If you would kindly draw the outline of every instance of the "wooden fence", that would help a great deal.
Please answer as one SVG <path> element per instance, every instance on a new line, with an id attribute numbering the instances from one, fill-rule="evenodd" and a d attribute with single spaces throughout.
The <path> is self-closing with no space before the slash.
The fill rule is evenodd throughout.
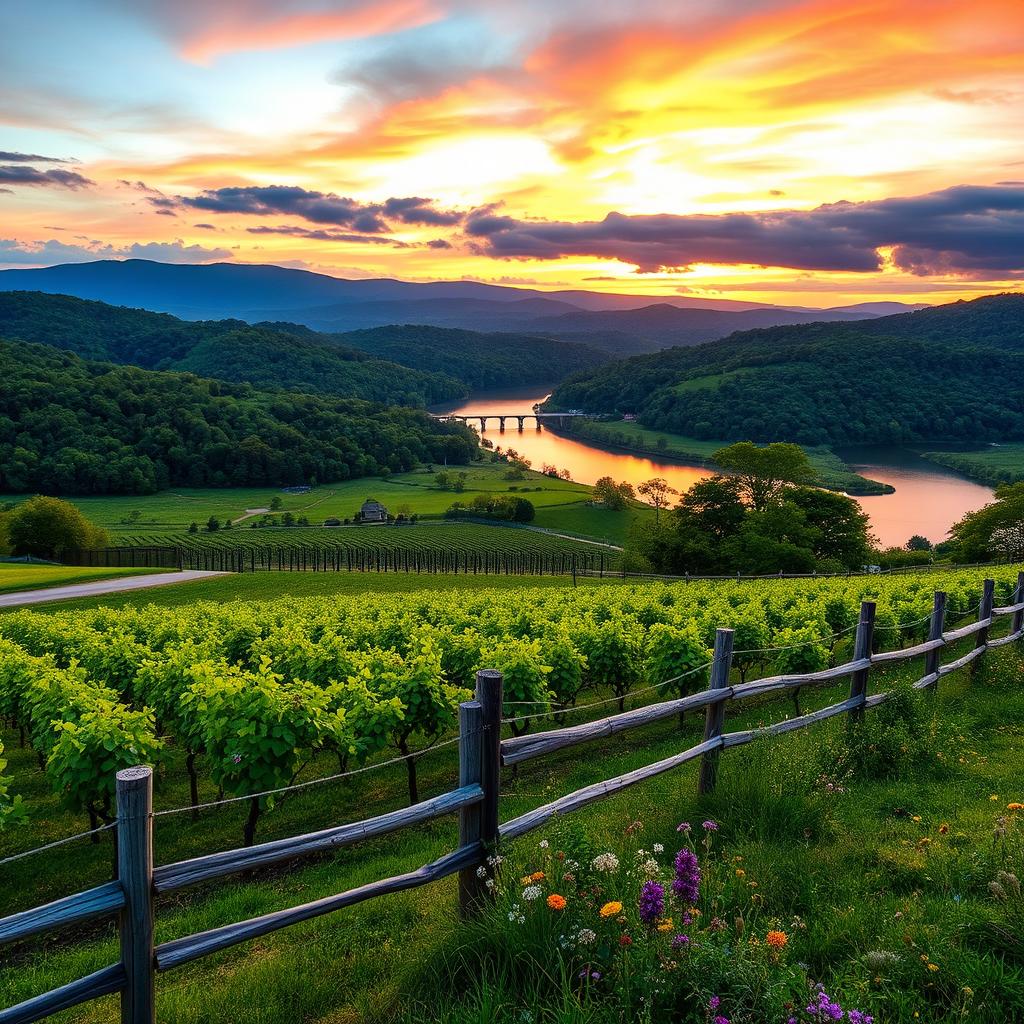
<path id="1" fill-rule="evenodd" d="M 104 915 L 119 914 L 120 962 L 0 1012 L 0 1024 L 24 1024 L 103 995 L 120 992 L 122 1024 L 154 1024 L 155 975 L 278 929 L 384 895 L 414 888 L 459 873 L 459 912 L 468 917 L 478 913 L 486 898 L 485 882 L 477 872 L 497 845 L 537 829 L 553 818 L 607 797 L 692 760 L 701 759 L 698 792 L 714 789 L 721 753 L 762 736 L 779 735 L 848 712 L 853 719 L 886 700 L 888 693 L 868 694 L 870 668 L 924 657 L 924 673 L 912 686 L 933 691 L 943 677 L 968 666 L 989 650 L 1024 639 L 1024 574 L 1020 572 L 1012 605 L 994 608 L 994 582 L 986 579 L 977 622 L 945 632 L 945 593 L 935 593 L 927 640 L 908 648 L 874 654 L 875 604 L 862 603 L 852 661 L 810 674 L 779 676 L 731 685 L 733 631 L 717 629 L 708 689 L 701 692 L 621 713 L 593 722 L 501 740 L 503 679 L 499 672 L 487 669 L 476 674 L 476 699 L 459 705 L 459 786 L 441 796 L 355 823 L 154 867 L 152 848 L 152 770 L 146 766 L 127 769 L 116 775 L 118 879 L 43 906 L 0 919 L 0 945 Z M 154 945 L 154 896 L 217 878 L 336 849 L 453 813 L 459 814 L 459 845 L 455 850 L 415 870 L 297 906 Z M 501 768 L 699 708 L 706 709 L 703 741 L 686 750 L 614 778 L 590 785 L 500 824 L 499 801 Z M 757 729 L 724 732 L 725 705 L 812 685 L 831 684 L 844 677 L 851 678 L 849 698 L 816 711 Z M 942 648 L 974 637 L 973 649 L 945 665 L 939 662 Z M 1009 634 L 998 639 L 988 638 L 993 621 L 1011 615 Z"/>

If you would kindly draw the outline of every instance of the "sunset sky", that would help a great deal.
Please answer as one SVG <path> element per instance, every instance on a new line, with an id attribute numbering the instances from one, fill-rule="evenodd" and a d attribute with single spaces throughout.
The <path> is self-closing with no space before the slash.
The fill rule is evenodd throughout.
<path id="1" fill-rule="evenodd" d="M 131 256 L 178 262 L 274 263 L 347 277 L 468 278 L 501 283 L 826 305 L 882 298 L 934 302 L 1020 288 L 1024 278 L 1024 4 L 1019 0 L 811 0 L 687 0 L 215 0 L 8 0 L 0 6 L 0 268 Z"/>

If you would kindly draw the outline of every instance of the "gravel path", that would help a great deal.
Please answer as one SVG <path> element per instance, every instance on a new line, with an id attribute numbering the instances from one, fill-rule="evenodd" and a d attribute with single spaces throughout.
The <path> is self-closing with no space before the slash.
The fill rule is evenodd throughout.
<path id="1" fill-rule="evenodd" d="M 0 608 L 22 606 L 66 599 L 106 595 L 197 580 L 226 574 L 220 572 L 187 570 L 182 571 L 152 574 L 66 585 L 0 595 Z"/>

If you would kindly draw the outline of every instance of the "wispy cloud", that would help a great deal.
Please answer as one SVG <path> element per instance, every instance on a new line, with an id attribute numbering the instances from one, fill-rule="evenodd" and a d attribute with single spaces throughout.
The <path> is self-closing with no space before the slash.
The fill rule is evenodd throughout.
<path id="1" fill-rule="evenodd" d="M 19 185 L 53 187 L 76 189 L 92 186 L 96 183 L 78 172 L 57 168 L 43 170 L 23 164 L 0 165 L 0 182 L 10 185 Z"/>
<path id="2" fill-rule="evenodd" d="M 233 258 L 231 250 L 220 248 L 205 248 L 196 244 L 189 245 L 178 239 L 172 242 L 138 242 L 120 246 L 93 241 L 82 244 L 68 244 L 55 239 L 34 241 L 22 241 L 14 239 L 0 239 L 0 265 L 48 266 L 63 263 L 74 263 L 108 259 L 145 259 L 176 264 L 198 264 Z"/>

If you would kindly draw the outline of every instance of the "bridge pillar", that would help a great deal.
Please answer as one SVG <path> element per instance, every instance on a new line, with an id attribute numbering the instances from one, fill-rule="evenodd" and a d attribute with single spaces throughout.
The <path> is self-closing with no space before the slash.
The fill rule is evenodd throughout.
<path id="1" fill-rule="evenodd" d="M 518 424 L 518 430 L 521 434 L 524 429 L 524 424 L 525 416 L 517 416 Z"/>
<path id="2" fill-rule="evenodd" d="M 499 421 L 499 426 L 500 432 L 505 432 L 505 427 L 506 417 L 503 415 L 498 417 Z"/>

